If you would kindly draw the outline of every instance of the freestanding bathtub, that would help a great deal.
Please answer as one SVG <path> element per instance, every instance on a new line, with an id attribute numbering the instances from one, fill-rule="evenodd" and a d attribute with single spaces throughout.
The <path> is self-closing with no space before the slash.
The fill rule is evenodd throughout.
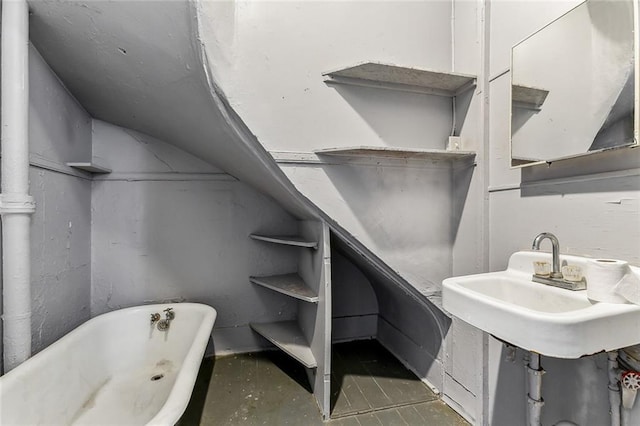
<path id="1" fill-rule="evenodd" d="M 200 365 L 217 313 L 211 306 L 192 303 L 177 303 L 139 306 L 115 311 L 93 318 L 0 378 L 0 424 L 4 426 L 15 425 L 172 425 L 177 422 L 188 404 Z M 151 323 L 151 315 L 157 313 L 165 320 L 167 308 L 173 308 L 175 317 L 166 331 L 158 330 L 158 321 Z"/>

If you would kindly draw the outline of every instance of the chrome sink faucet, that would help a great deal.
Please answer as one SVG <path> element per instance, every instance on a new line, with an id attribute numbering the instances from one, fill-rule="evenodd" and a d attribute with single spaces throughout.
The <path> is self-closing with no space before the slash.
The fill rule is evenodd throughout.
<path id="1" fill-rule="evenodd" d="M 559 242 L 557 238 L 554 234 L 547 232 L 543 232 L 536 236 L 533 242 L 532 247 L 533 250 L 540 250 L 540 243 L 545 239 L 550 239 L 552 246 L 552 267 L 551 278 L 562 278 L 563 276 L 560 269 L 559 250 Z"/>
<path id="2" fill-rule="evenodd" d="M 586 280 L 583 278 L 579 281 L 568 280 L 564 278 L 561 271 L 559 251 L 560 253 L 558 238 L 551 233 L 543 232 L 536 236 L 533 242 L 532 247 L 533 250 L 539 250 L 541 242 L 545 239 L 550 239 L 552 246 L 552 272 L 548 275 L 537 275 L 534 267 L 534 273 L 531 281 L 562 288 L 573 291 L 586 289 Z"/>

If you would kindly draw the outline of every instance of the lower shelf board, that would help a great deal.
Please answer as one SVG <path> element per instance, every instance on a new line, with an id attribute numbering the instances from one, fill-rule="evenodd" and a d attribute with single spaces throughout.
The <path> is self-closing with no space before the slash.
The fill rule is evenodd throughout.
<path id="1" fill-rule="evenodd" d="M 297 321 L 281 321 L 283 322 L 263 323 L 249 323 L 252 329 L 289 355 L 308 368 L 316 368 L 317 364 L 314 356 L 305 337 L 299 327 Z"/>

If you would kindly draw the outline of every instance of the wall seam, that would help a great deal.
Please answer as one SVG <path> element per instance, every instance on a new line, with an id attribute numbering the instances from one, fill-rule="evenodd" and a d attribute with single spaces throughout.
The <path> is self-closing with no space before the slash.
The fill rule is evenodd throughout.
<path id="1" fill-rule="evenodd" d="M 489 271 L 491 242 L 490 237 L 491 233 L 490 224 L 490 194 L 488 190 L 490 183 L 490 169 L 491 165 L 490 152 L 490 65 L 490 22 L 491 0 L 479 0 L 482 9 L 481 16 L 481 71 L 483 98 L 481 110 L 482 114 L 482 161 L 483 165 L 482 176 L 482 229 L 481 233 L 482 239 L 482 261 L 483 271 Z M 489 391 L 488 378 L 489 365 L 488 334 L 483 332 L 479 336 L 482 354 L 480 358 L 481 374 L 478 375 L 479 391 L 476 400 L 476 418 L 479 425 L 489 426 Z"/>

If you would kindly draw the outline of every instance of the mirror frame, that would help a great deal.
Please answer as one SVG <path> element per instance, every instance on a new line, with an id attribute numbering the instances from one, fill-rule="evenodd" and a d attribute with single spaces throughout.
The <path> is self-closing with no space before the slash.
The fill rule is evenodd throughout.
<path id="1" fill-rule="evenodd" d="M 509 139 L 509 153 L 510 169 L 520 169 L 527 167 L 541 165 L 550 165 L 554 162 L 567 160 L 580 157 L 597 154 L 607 151 L 628 148 L 635 148 L 640 146 L 640 139 L 639 135 L 640 131 L 640 19 L 639 4 L 640 0 L 631 0 L 633 5 L 634 71 L 634 116 L 633 143 L 629 145 L 601 149 L 558 158 L 558 159 L 534 161 L 522 164 L 514 164 L 513 155 L 512 131 L 513 109 L 513 52 L 514 48 L 553 23 L 589 1 L 585 0 L 524 38 L 512 46 L 510 53 L 510 65 L 509 72 L 510 76 L 509 93 L 509 121 L 508 125 Z"/>

